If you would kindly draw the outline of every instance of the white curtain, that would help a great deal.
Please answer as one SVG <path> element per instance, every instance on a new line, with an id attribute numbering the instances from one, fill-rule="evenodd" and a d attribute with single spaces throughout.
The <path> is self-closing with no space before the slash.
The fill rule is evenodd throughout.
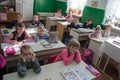
<path id="1" fill-rule="evenodd" d="M 68 12 L 69 8 L 81 10 L 82 11 L 86 3 L 86 0 L 67 0 L 67 10 Z"/>
<path id="2" fill-rule="evenodd" d="M 116 18 L 120 18 L 120 0 L 107 0 L 107 3 L 105 11 L 105 19 L 108 18 L 109 15 L 111 18 L 111 19 Z"/>

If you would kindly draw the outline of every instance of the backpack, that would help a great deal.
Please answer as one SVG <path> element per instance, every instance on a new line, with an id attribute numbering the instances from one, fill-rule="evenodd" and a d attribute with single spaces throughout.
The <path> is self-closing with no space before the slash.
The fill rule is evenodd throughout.
<path id="1" fill-rule="evenodd" d="M 83 52 L 81 56 L 83 61 L 87 63 L 87 64 L 91 64 L 92 63 L 93 51 L 87 48 L 83 50 Z"/>
<path id="2" fill-rule="evenodd" d="M 14 55 L 16 52 L 14 48 L 15 47 L 7 47 L 5 52 L 6 52 L 7 55 Z"/>
<path id="3" fill-rule="evenodd" d="M 6 63 L 6 59 L 0 54 L 0 69 L 3 69 L 5 67 Z"/>

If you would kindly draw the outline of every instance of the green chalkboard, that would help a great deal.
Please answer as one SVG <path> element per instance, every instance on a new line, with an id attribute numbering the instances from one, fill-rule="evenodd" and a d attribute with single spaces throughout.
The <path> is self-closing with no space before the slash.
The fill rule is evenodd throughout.
<path id="1" fill-rule="evenodd" d="M 84 11 L 83 9 L 83 14 L 81 20 L 83 22 L 87 22 L 85 21 L 89 18 L 91 18 L 93 22 L 93 26 L 95 27 L 96 25 L 101 24 L 104 18 L 104 16 L 105 10 L 103 10 L 91 7 L 85 6 Z"/>
<path id="2" fill-rule="evenodd" d="M 56 12 L 59 8 L 60 9 L 62 10 L 62 14 L 65 16 L 66 16 L 66 12 L 67 6 L 66 2 L 58 1 L 56 1 L 55 8 Z"/>
<path id="3" fill-rule="evenodd" d="M 37 12 L 55 12 L 55 1 L 57 0 L 34 0 L 34 14 L 37 14 Z"/>

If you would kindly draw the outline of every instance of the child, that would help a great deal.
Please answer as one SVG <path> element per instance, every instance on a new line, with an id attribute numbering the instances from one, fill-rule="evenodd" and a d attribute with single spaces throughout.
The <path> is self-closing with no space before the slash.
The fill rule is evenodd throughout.
<path id="1" fill-rule="evenodd" d="M 33 69 L 35 73 L 39 73 L 41 70 L 41 69 L 38 59 L 36 57 L 35 52 L 34 54 L 32 48 L 28 45 L 23 45 L 20 50 L 21 54 L 20 55 L 20 59 L 18 61 L 17 66 L 17 70 L 18 74 L 20 77 L 24 77 L 27 69 L 32 68 L 33 68 Z"/>
<path id="2" fill-rule="evenodd" d="M 87 22 L 83 24 L 83 28 L 88 28 L 92 29 L 93 27 L 92 20 L 91 19 L 87 19 Z"/>
<path id="3" fill-rule="evenodd" d="M 46 31 L 45 33 L 44 28 L 40 27 L 38 27 L 37 30 L 37 34 L 35 36 L 35 42 L 39 41 L 41 39 L 46 39 L 44 40 L 49 41 L 49 36 L 50 36 Z"/>
<path id="4" fill-rule="evenodd" d="M 16 18 L 16 20 L 14 20 L 6 25 L 6 29 L 7 28 L 11 29 L 15 27 L 15 25 L 19 22 L 23 22 L 23 16 L 20 14 L 18 14 Z"/>
<path id="5" fill-rule="evenodd" d="M 25 31 L 25 25 L 22 23 L 17 23 L 15 27 L 16 29 L 16 31 L 15 31 L 9 35 L 10 36 L 5 37 L 4 42 L 6 43 L 13 44 L 17 44 L 21 43 L 30 42 L 32 41 L 32 38 L 30 34 Z"/>
<path id="6" fill-rule="evenodd" d="M 72 11 L 70 9 L 66 17 L 66 21 L 70 22 L 72 18 Z"/>
<path id="7" fill-rule="evenodd" d="M 103 37 L 109 37 L 111 33 L 111 25 L 106 25 L 108 26 L 104 29 L 106 30 L 102 32 Z"/>
<path id="8" fill-rule="evenodd" d="M 63 60 L 64 64 L 67 65 L 68 65 L 74 60 L 78 63 L 82 62 L 81 61 L 81 56 L 79 50 L 78 50 L 80 46 L 80 43 L 76 40 L 73 39 L 69 41 L 67 49 L 65 49 L 58 55 L 54 61 L 55 62 Z"/>
<path id="9" fill-rule="evenodd" d="M 62 10 L 60 9 L 58 9 L 54 16 L 55 17 L 61 18 L 62 16 L 62 12 L 61 14 Z"/>
<path id="10" fill-rule="evenodd" d="M 101 28 L 100 25 L 97 25 L 96 30 L 95 28 L 95 32 L 94 32 L 88 36 L 90 37 L 88 38 L 101 38 L 102 36 Z"/>
<path id="11" fill-rule="evenodd" d="M 38 15 L 34 15 L 32 19 L 33 19 L 29 25 L 28 27 L 30 28 L 34 28 L 39 26 L 44 27 L 44 26 L 39 20 Z"/>

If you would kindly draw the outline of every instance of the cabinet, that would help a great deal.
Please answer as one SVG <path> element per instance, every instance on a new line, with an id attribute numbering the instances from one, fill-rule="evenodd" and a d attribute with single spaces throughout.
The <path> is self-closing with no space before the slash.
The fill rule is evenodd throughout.
<path id="1" fill-rule="evenodd" d="M 28 21 L 32 20 L 33 12 L 33 6 L 34 0 L 16 0 L 16 12 L 21 13 L 23 15 L 24 21 Z"/>

